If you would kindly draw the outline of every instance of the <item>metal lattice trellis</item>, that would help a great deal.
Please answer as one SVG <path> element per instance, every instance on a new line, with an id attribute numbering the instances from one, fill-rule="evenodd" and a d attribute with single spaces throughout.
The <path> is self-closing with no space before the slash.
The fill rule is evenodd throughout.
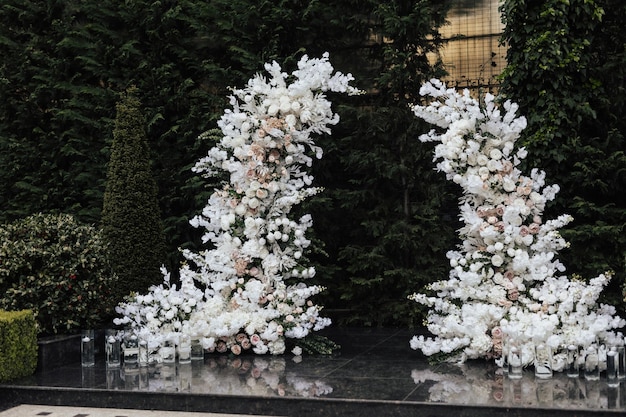
<path id="1" fill-rule="evenodd" d="M 449 25 L 444 26 L 441 30 L 442 35 L 447 42 L 440 54 L 449 74 L 444 80 L 452 87 L 489 90 L 490 91 L 497 89 L 498 83 L 497 77 L 506 66 L 506 47 L 500 44 L 500 37 L 504 28 L 498 8 L 500 0 L 457 0 L 448 14 Z"/>

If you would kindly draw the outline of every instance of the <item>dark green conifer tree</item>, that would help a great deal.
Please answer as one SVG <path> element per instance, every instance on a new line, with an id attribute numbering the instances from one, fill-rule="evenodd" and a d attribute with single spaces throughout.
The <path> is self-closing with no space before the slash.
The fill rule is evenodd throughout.
<path id="1" fill-rule="evenodd" d="M 165 245 L 162 222 L 159 208 L 157 188 L 151 168 L 150 157 L 150 150 L 145 129 L 145 119 L 141 112 L 141 103 L 137 96 L 138 92 L 136 87 L 129 87 L 116 107 L 117 111 L 106 184 L 102 214 L 102 223 L 103 233 L 110 246 L 109 251 L 113 268 L 119 277 L 119 285 L 114 291 L 120 298 L 134 291 L 143 292 L 151 285 L 163 281 L 159 269 L 165 258 Z"/>
<path id="2" fill-rule="evenodd" d="M 441 63 L 429 60 L 427 55 L 435 55 L 442 42 L 438 29 L 444 24 L 450 2 L 428 0 L 418 2 L 394 1 L 361 3 L 361 28 L 368 28 L 368 39 L 352 38 L 353 44 L 361 47 L 348 54 L 358 66 L 353 70 L 358 87 L 367 90 L 360 103 L 347 103 L 338 110 L 342 120 L 333 130 L 333 137 L 324 144 L 325 156 L 316 166 L 316 177 L 325 188 L 313 210 L 314 227 L 323 242 L 334 270 L 319 269 L 320 281 L 329 288 L 324 297 L 337 297 L 323 302 L 329 308 L 350 310 L 337 315 L 340 323 L 376 326 L 414 326 L 422 324 L 423 312 L 406 298 L 414 290 L 447 275 L 449 267 L 445 254 L 456 241 L 456 192 L 431 168 L 432 150 L 419 141 L 418 136 L 430 129 L 412 114 L 409 105 L 420 101 L 419 90 L 424 80 L 445 75 Z"/>

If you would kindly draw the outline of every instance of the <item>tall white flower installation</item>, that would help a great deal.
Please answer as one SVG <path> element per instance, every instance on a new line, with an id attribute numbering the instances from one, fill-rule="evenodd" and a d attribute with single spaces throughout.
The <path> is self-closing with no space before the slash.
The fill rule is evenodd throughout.
<path id="1" fill-rule="evenodd" d="M 264 65 L 269 77 L 259 74 L 249 80 L 245 88 L 233 90 L 230 105 L 218 123 L 223 138 L 192 169 L 204 177 L 224 177 L 223 186 L 213 192 L 201 214 L 191 220 L 191 225 L 204 229 L 203 240 L 212 248 L 198 252 L 183 251 L 185 261 L 180 269 L 180 286 L 170 285 L 166 270 L 164 284 L 151 288 L 149 294 L 139 296 L 117 308 L 122 317 L 116 322 L 133 327 L 153 340 L 174 335 L 187 335 L 201 339 L 206 349 L 238 354 L 246 349 L 261 354 L 282 354 L 285 350 L 285 338 L 300 339 L 329 325 L 331 320 L 320 316 L 321 307 L 312 302 L 311 297 L 322 291 L 322 287 L 305 283 L 317 272 L 307 261 L 306 254 L 311 241 L 307 237 L 307 230 L 313 223 L 310 215 L 292 218 L 292 208 L 321 189 L 312 186 L 313 178 L 307 171 L 314 159 L 322 157 L 322 149 L 314 143 L 313 135 L 330 134 L 330 127 L 340 120 L 325 95 L 328 91 L 351 94 L 360 92 L 349 84 L 354 78 L 334 71 L 326 52 L 320 60 L 302 57 L 292 74 L 285 73 L 276 62 Z"/>
<path id="2" fill-rule="evenodd" d="M 450 88 L 437 79 L 423 84 L 419 94 L 433 99 L 427 106 L 415 105 L 413 109 L 416 116 L 440 128 L 421 136 L 420 141 L 436 143 L 434 154 L 436 169 L 445 173 L 447 179 L 461 186 L 463 194 L 460 200 L 461 245 L 447 254 L 451 267 L 448 279 L 431 283 L 428 294 L 416 293 L 409 298 L 429 307 L 427 327 L 433 337 L 415 336 L 410 342 L 411 347 L 431 357 L 462 362 L 467 359 L 500 357 L 502 348 L 502 329 L 515 336 L 521 344 L 525 365 L 533 360 L 534 346 L 539 343 L 547 344 L 554 350 L 571 345 L 588 346 L 597 340 L 612 337 L 614 329 L 624 326 L 625 321 L 616 315 L 614 307 L 598 303 L 598 297 L 610 279 L 610 274 L 602 274 L 587 282 L 564 275 L 565 268 L 557 257 L 557 252 L 568 245 L 558 231 L 573 219 L 566 214 L 547 221 L 543 215 L 546 203 L 554 199 L 559 189 L 558 185 L 545 185 L 545 172 L 534 168 L 527 176 L 518 167 L 527 152 L 514 144 L 527 124 L 525 118 L 516 115 L 517 105 L 507 100 L 500 108 L 493 95 L 487 94 L 482 102 L 472 98 L 466 89 L 462 94 Z"/>

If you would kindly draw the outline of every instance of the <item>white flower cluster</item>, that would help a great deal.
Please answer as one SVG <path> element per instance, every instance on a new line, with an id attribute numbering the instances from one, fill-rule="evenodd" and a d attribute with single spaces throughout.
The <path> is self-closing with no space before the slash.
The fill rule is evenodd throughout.
<path id="1" fill-rule="evenodd" d="M 215 191 L 200 215 L 191 220 L 192 226 L 204 228 L 203 240 L 212 244 L 213 248 L 199 253 L 183 251 L 186 262 L 180 269 L 182 286 L 180 291 L 154 287 L 150 294 L 137 296 L 133 301 L 119 306 L 118 311 L 125 317 L 119 321 L 153 333 L 174 331 L 202 338 L 205 348 L 231 351 L 236 354 L 250 348 L 256 353 L 282 354 L 285 350 L 284 337 L 301 338 L 330 324 L 330 320 L 319 316 L 320 308 L 309 299 L 324 289 L 319 286 L 309 286 L 301 281 L 315 276 L 315 268 L 307 265 L 305 253 L 311 242 L 305 233 L 312 224 L 312 216 L 306 215 L 294 220 L 289 217 L 292 207 L 321 190 L 311 186 L 313 178 L 305 170 L 312 165 L 313 157 L 321 158 L 322 150 L 313 141 L 312 134 L 330 133 L 329 126 L 337 123 L 339 118 L 324 95 L 326 91 L 356 94 L 360 92 L 348 84 L 354 77 L 335 72 L 328 60 L 328 53 L 320 59 L 310 59 L 305 55 L 298 63 L 298 69 L 291 74 L 284 73 L 277 63 L 266 64 L 269 80 L 261 75 L 254 76 L 243 89 L 234 89 L 230 102 L 233 109 L 227 109 L 218 124 L 223 134 L 221 141 L 194 166 L 194 171 L 208 177 L 225 173 L 228 178 L 221 189 Z M 167 291 L 183 296 L 184 302 L 153 305 L 153 301 Z M 177 310 L 171 319 L 169 313 L 174 306 Z"/>
<path id="2" fill-rule="evenodd" d="M 448 252 L 451 268 L 449 279 L 432 283 L 429 288 L 436 295 L 414 294 L 410 298 L 431 308 L 428 317 L 428 329 L 436 338 L 414 337 L 411 341 L 412 348 L 422 350 L 426 355 L 441 354 L 462 361 L 468 358 L 497 357 L 501 354 L 500 326 L 526 343 L 525 350 L 532 352 L 533 343 L 547 342 L 554 348 L 575 344 L 587 346 L 598 338 L 608 336 L 608 332 L 625 324 L 611 306 L 597 305 L 598 296 L 610 279 L 610 274 L 603 274 L 585 283 L 562 275 L 565 269 L 557 258 L 557 252 L 568 245 L 558 231 L 573 219 L 566 214 L 547 222 L 542 216 L 546 203 L 554 199 L 559 189 L 557 185 L 545 185 L 545 173 L 534 168 L 528 177 L 517 168 L 527 152 L 522 148 L 516 150 L 515 143 L 526 124 L 525 117 L 516 117 L 517 105 L 507 101 L 499 109 L 493 95 L 487 94 L 482 105 L 465 91 L 462 95 L 437 80 L 431 80 L 422 87 L 420 94 L 435 99 L 427 106 L 413 106 L 414 113 L 421 118 L 444 129 L 442 134 L 434 130 L 421 136 L 419 140 L 437 142 L 434 152 L 437 169 L 444 172 L 449 179 L 462 187 L 463 195 L 460 201 L 460 218 L 464 224 L 459 232 L 463 242 L 459 250 Z M 532 354 L 525 357 L 532 361 Z"/>

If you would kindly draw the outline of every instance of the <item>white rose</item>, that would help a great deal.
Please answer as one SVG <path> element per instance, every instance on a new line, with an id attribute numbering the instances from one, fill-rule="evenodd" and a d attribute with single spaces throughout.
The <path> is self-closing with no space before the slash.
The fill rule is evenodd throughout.
<path id="1" fill-rule="evenodd" d="M 491 160 L 487 163 L 487 167 L 489 171 L 493 172 L 498 171 L 502 169 L 502 164 L 498 161 Z"/>
<path id="2" fill-rule="evenodd" d="M 270 116 L 274 116 L 278 113 L 279 109 L 279 108 L 277 105 L 273 104 L 271 105 L 270 105 L 267 111 L 268 115 Z"/>
<path id="3" fill-rule="evenodd" d="M 250 198 L 248 201 L 248 206 L 252 209 L 256 209 L 259 205 L 260 202 L 259 201 L 257 198 Z"/>
<path id="4" fill-rule="evenodd" d="M 504 177 L 503 180 L 503 186 L 504 190 L 508 192 L 513 192 L 515 189 L 516 191 L 516 185 L 514 181 L 510 178 L 508 177 Z"/>
<path id="5" fill-rule="evenodd" d="M 478 164 L 478 165 L 483 166 L 487 165 L 488 160 L 487 156 L 481 154 L 481 155 L 478 156 L 476 160 Z"/>
<path id="6" fill-rule="evenodd" d="M 491 262 L 495 267 L 499 267 L 503 264 L 504 260 L 501 255 L 497 254 L 496 254 L 491 257 Z"/>
<path id="7" fill-rule="evenodd" d="M 494 160 L 498 160 L 502 158 L 502 154 L 500 150 L 496 148 L 490 151 L 490 157 Z"/>

